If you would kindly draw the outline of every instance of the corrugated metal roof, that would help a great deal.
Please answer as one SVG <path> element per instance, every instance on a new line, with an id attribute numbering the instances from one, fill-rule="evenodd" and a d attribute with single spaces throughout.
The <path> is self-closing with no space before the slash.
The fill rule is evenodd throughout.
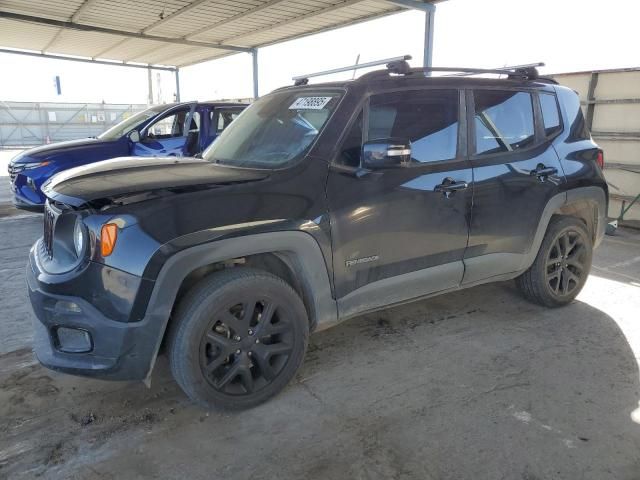
<path id="1" fill-rule="evenodd" d="M 404 9 L 398 4 L 383 0 L 134 0 L 3 0 L 0 4 L 0 47 L 38 51 L 42 53 L 70 55 L 126 62 L 181 67 L 272 44 L 390 14 Z"/>

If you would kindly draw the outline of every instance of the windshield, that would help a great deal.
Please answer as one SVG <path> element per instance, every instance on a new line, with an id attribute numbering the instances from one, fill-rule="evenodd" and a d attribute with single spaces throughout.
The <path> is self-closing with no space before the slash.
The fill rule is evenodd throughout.
<path id="1" fill-rule="evenodd" d="M 303 155 L 315 139 L 336 107 L 342 94 L 334 91 L 298 91 L 277 92 L 263 97 L 244 110 L 240 115 L 203 154 L 203 158 L 213 162 L 232 166 L 276 169 L 291 163 Z"/>
<path id="2" fill-rule="evenodd" d="M 130 117 L 115 125 L 98 136 L 99 139 L 107 140 L 111 140 L 119 138 L 128 133 L 132 130 L 146 121 L 163 111 L 168 107 L 165 105 L 160 105 L 137 113 Z"/>

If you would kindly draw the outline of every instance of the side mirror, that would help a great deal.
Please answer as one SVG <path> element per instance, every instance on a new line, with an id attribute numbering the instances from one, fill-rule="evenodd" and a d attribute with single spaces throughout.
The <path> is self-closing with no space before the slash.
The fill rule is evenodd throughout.
<path id="1" fill-rule="evenodd" d="M 134 130 L 130 132 L 128 136 L 130 141 L 133 143 L 137 143 L 140 142 L 140 133 L 136 130 Z"/>
<path id="2" fill-rule="evenodd" d="M 363 168 L 370 169 L 377 169 L 405 167 L 409 165 L 411 158 L 411 143 L 408 139 L 389 138 L 385 139 L 373 140 L 365 143 L 362 150 Z"/>

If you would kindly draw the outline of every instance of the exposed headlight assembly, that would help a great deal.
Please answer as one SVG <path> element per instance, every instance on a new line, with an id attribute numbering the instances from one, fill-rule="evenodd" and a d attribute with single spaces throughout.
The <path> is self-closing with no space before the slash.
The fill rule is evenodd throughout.
<path id="1" fill-rule="evenodd" d="M 87 236 L 86 229 L 83 224 L 81 217 L 77 216 L 75 222 L 73 233 L 73 240 L 75 251 L 78 258 L 81 257 L 84 252 L 85 247 L 87 243 Z"/>

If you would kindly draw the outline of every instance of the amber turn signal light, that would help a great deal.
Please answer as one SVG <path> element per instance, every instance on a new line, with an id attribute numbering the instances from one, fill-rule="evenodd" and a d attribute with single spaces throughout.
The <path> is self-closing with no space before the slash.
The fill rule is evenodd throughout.
<path id="1" fill-rule="evenodd" d="M 113 250 L 115 247 L 117 239 L 117 234 L 118 228 L 116 224 L 112 223 L 108 223 L 103 225 L 101 229 L 101 253 L 102 257 L 106 257 L 112 254 Z"/>

